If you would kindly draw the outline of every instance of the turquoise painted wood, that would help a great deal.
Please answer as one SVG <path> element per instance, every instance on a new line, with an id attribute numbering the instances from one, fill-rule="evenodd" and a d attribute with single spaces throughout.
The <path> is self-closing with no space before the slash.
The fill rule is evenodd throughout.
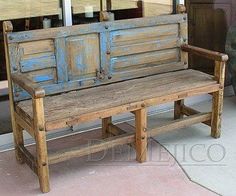
<path id="1" fill-rule="evenodd" d="M 13 73 L 21 73 L 32 80 L 33 82 L 38 83 L 45 89 L 47 95 L 81 89 L 124 80 L 187 68 L 186 63 L 182 62 L 179 46 L 184 43 L 186 38 L 182 37 L 180 26 L 187 23 L 187 16 L 183 14 L 179 15 L 160 16 L 156 17 L 109 22 L 105 22 L 78 26 L 29 31 L 25 32 L 9 33 L 8 36 L 11 69 Z M 16 101 L 28 99 L 30 95 L 15 85 L 14 90 Z"/>

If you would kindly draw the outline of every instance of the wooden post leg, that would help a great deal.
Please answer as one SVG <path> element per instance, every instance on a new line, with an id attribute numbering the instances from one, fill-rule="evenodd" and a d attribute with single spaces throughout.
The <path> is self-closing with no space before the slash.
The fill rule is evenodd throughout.
<path id="1" fill-rule="evenodd" d="M 49 175 L 48 158 L 47 147 L 46 138 L 45 123 L 44 118 L 43 99 L 41 98 L 39 99 L 33 99 L 33 103 L 34 123 L 34 127 L 36 142 L 37 165 L 38 175 L 41 190 L 44 194 L 50 191 L 49 180 Z"/>
<path id="2" fill-rule="evenodd" d="M 214 138 L 220 138 L 221 134 L 221 120 L 223 108 L 223 90 L 221 90 L 212 94 L 213 98 L 212 102 L 212 115 L 211 132 L 211 136 Z"/>
<path id="3" fill-rule="evenodd" d="M 110 117 L 102 119 L 102 135 L 103 139 L 104 139 L 110 136 L 109 131 L 109 124 L 112 123 L 112 117 Z"/>
<path id="4" fill-rule="evenodd" d="M 12 128 L 13 130 L 14 142 L 16 158 L 19 163 L 23 163 L 23 159 L 22 158 L 21 153 L 18 147 L 19 145 L 23 144 L 23 134 L 21 128 L 16 124 L 15 115 L 14 100 L 13 89 L 11 79 L 11 73 L 10 62 L 9 51 L 7 41 L 7 33 L 11 32 L 13 31 L 13 27 L 11 22 L 7 21 L 3 23 L 3 27 L 4 43 L 5 54 L 6 62 L 7 76 L 8 80 L 9 96 L 10 109 L 11 117 Z"/>
<path id="5" fill-rule="evenodd" d="M 136 160 L 141 163 L 146 161 L 147 159 L 147 138 L 148 140 L 147 131 L 147 114 L 146 109 L 142 109 L 135 112 L 136 135 Z"/>
<path id="6" fill-rule="evenodd" d="M 183 117 L 183 113 L 181 112 L 182 108 L 182 107 L 184 104 L 184 100 L 178 100 L 180 101 L 175 101 L 174 106 L 174 117 L 175 121 L 177 119 L 182 119 Z"/>
<path id="7" fill-rule="evenodd" d="M 211 132 L 211 136 L 215 138 L 219 138 L 221 134 L 221 121 L 223 109 L 223 102 L 224 90 L 225 72 L 225 62 L 221 62 L 217 61 L 215 63 L 215 78 L 218 82 L 220 85 L 220 90 L 217 92 L 213 93 L 212 98 L 212 113 Z"/>
<path id="8" fill-rule="evenodd" d="M 24 163 L 24 160 L 22 156 L 21 152 L 19 148 L 19 146 L 24 146 L 23 132 L 23 128 L 17 124 L 15 122 L 14 124 L 15 126 L 16 127 L 12 128 L 16 130 L 14 131 L 13 132 L 15 143 L 15 148 L 16 158 L 19 163 L 22 164 Z"/>

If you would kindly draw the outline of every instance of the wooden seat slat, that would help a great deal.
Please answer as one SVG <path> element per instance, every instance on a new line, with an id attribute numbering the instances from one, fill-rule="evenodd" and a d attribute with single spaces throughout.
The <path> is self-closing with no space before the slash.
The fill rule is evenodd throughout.
<path id="1" fill-rule="evenodd" d="M 127 104 L 164 96 L 191 89 L 207 86 L 212 86 L 217 85 L 217 83 L 212 76 L 198 71 L 189 69 L 190 70 L 184 70 L 146 77 L 128 81 L 120 82 L 113 84 L 101 86 L 99 87 L 70 92 L 59 95 L 49 96 L 44 99 L 45 117 L 46 123 L 48 123 L 59 120 L 63 121 L 76 116 L 78 117 L 82 115 Z M 19 102 L 18 107 L 31 117 L 33 118 L 32 111 L 32 105 L 31 100 Z"/>

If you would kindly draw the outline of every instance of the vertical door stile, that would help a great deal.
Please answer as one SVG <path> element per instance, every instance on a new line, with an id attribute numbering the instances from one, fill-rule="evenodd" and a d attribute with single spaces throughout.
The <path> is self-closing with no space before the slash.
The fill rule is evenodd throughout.
<path id="1" fill-rule="evenodd" d="M 112 71 L 110 65 L 111 54 L 110 37 L 110 33 L 107 26 L 105 26 L 106 30 L 106 31 L 100 33 L 100 47 L 101 61 L 100 72 L 105 74 L 105 79 L 111 79 L 112 73 Z"/>
<path id="2" fill-rule="evenodd" d="M 58 83 L 61 83 L 68 82 L 68 61 L 66 53 L 66 42 L 65 38 L 59 38 L 55 39 L 55 51 L 57 66 L 57 75 Z"/>

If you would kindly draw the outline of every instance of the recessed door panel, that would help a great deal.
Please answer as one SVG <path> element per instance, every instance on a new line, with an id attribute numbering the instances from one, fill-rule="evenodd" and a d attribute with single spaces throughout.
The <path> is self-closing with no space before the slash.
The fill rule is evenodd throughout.
<path id="1" fill-rule="evenodd" d="M 85 35 L 73 37 L 68 39 L 67 42 L 67 46 L 68 54 L 71 54 L 68 56 L 69 74 L 69 79 L 72 80 L 89 78 L 96 77 L 96 73 L 100 66 L 100 54 L 99 39 L 98 34 L 88 34 L 90 35 Z"/>

